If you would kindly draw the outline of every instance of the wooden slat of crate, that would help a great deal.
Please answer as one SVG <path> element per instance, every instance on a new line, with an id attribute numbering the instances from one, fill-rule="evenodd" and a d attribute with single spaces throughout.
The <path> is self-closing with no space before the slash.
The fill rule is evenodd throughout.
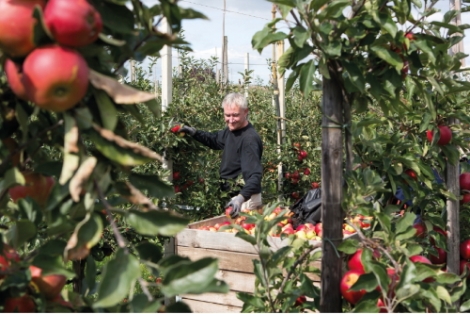
<path id="1" fill-rule="evenodd" d="M 219 270 L 215 276 L 217 279 L 224 280 L 229 286 L 231 291 L 244 292 L 254 293 L 255 278 L 255 275 L 252 273 L 246 273 L 236 272 L 225 270 Z"/>
<path id="2" fill-rule="evenodd" d="M 237 237 L 233 233 L 221 232 L 217 232 L 193 229 L 186 229 L 177 234 L 177 243 L 178 247 L 184 247 L 201 248 L 247 253 L 255 254 L 256 250 L 254 246 L 242 239 Z"/>
<path id="3" fill-rule="evenodd" d="M 258 255 L 253 254 L 241 253 L 208 249 L 185 247 L 177 247 L 177 251 L 178 255 L 189 257 L 192 260 L 197 260 L 206 257 L 211 257 L 219 259 L 219 270 L 228 270 L 238 272 L 253 273 L 253 264 L 252 260 L 258 258 Z"/>
<path id="4" fill-rule="evenodd" d="M 203 302 L 195 300 L 187 299 L 183 298 L 183 301 L 187 304 L 188 304 L 191 309 L 194 313 L 240 313 L 242 309 L 242 307 L 231 306 L 212 303 L 213 302 Z"/>

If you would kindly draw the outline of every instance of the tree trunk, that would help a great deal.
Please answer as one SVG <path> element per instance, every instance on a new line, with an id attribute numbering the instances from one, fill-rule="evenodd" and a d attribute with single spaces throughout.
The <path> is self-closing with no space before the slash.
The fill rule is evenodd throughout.
<path id="1" fill-rule="evenodd" d="M 323 240 L 322 247 L 323 253 L 321 267 L 321 295 L 320 312 L 342 312 L 342 300 L 340 290 L 340 282 L 342 275 L 342 261 L 340 253 L 335 249 L 342 241 L 342 227 L 344 215 L 341 205 L 343 185 L 343 141 L 342 126 L 343 122 L 342 109 L 342 95 L 340 86 L 331 75 L 332 79 L 323 78 L 323 90 L 322 107 L 323 111 L 322 126 L 322 163 L 321 167 L 322 189 L 322 208 Z"/>
<path id="2" fill-rule="evenodd" d="M 83 281 L 85 274 L 85 268 L 86 260 L 79 260 L 77 261 L 73 261 L 73 268 L 76 275 L 76 277 L 73 283 L 73 291 L 80 294 L 83 293 Z"/>

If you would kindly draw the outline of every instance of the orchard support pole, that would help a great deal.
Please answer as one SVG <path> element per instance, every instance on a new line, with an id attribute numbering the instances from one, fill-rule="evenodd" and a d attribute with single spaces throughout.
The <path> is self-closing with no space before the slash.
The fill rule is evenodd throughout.
<path id="1" fill-rule="evenodd" d="M 459 201 L 447 199 L 446 203 L 447 219 L 447 246 L 448 250 L 447 259 L 447 271 L 457 274 L 460 274 L 460 269 L 459 265 L 460 259 L 460 237 L 459 208 Z M 447 162 L 446 169 L 446 182 L 448 191 L 455 195 L 460 195 L 460 186 L 459 181 L 460 169 L 458 161 L 455 165 Z M 449 53 L 452 55 L 459 52 L 463 52 L 463 42 L 462 40 L 450 49 Z M 450 0 L 450 10 L 460 11 L 460 0 Z M 461 21 L 461 16 L 459 12 L 452 22 L 456 25 L 460 25 Z M 448 121 L 448 125 L 459 124 L 458 119 L 453 118 Z M 462 66 L 466 65 L 464 59 L 462 59 Z M 457 33 L 456 35 L 461 35 Z"/>
<path id="2" fill-rule="evenodd" d="M 244 63 L 244 67 L 245 73 L 248 73 L 250 67 L 249 66 L 249 53 L 246 53 Z M 248 90 L 248 84 L 245 84 L 244 89 L 244 95 L 247 100 L 248 100 L 249 95 Z"/>
<path id="3" fill-rule="evenodd" d="M 340 291 L 340 283 L 342 275 L 342 261 L 340 253 L 336 248 L 342 241 L 343 234 L 342 227 L 344 216 L 341 204 L 343 189 L 343 139 L 342 126 L 343 122 L 342 101 L 342 92 L 340 86 L 330 73 L 331 79 L 323 78 L 323 85 L 322 108 L 323 112 L 322 123 L 322 161 L 321 168 L 322 196 L 321 194 L 323 233 L 322 250 L 323 252 L 321 266 L 321 291 L 320 312 L 342 312 L 342 299 Z"/>
<path id="4" fill-rule="evenodd" d="M 161 51 L 162 65 L 162 85 L 161 89 L 162 111 L 166 111 L 169 105 L 172 101 L 172 51 L 170 46 L 164 46 Z M 170 237 L 168 241 L 165 244 L 164 248 L 164 252 L 165 256 L 172 255 L 176 254 L 176 246 L 174 237 Z M 163 156 L 163 160 L 162 167 L 170 170 L 169 180 L 172 180 L 173 167 L 172 166 L 172 160 L 168 159 L 166 151 L 164 151 Z M 161 22 L 163 22 L 162 33 L 171 33 L 171 29 L 166 18 Z M 171 298 L 165 298 L 165 305 L 167 306 L 175 302 L 177 298 L 173 297 Z"/>

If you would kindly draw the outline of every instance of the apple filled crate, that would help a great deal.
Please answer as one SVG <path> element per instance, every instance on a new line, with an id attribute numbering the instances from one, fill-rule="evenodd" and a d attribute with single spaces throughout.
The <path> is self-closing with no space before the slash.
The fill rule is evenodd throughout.
<path id="1" fill-rule="evenodd" d="M 223 280 L 229 285 L 230 289 L 229 293 L 225 294 L 206 293 L 197 295 L 181 295 L 182 300 L 190 306 L 193 312 L 219 313 L 236 312 L 241 312 L 243 304 L 236 296 L 237 292 L 246 292 L 250 293 L 254 292 L 255 277 L 253 269 L 253 264 L 252 260 L 259 258 L 253 245 L 235 236 L 235 233 L 227 232 L 214 232 L 207 229 L 216 225 L 223 225 L 231 222 L 230 218 L 223 216 L 219 216 L 190 224 L 176 236 L 171 248 L 174 253 L 194 260 L 206 257 L 213 257 L 219 259 L 219 270 L 216 276 L 219 279 Z M 287 239 L 282 240 L 280 237 L 269 237 L 270 246 L 274 249 L 278 249 L 289 244 Z M 320 278 L 312 273 L 309 277 L 318 284 L 320 284 Z M 320 238 L 309 240 L 312 245 L 321 243 Z M 320 261 L 317 261 L 313 266 L 320 268 Z M 355 237 L 355 233 L 351 235 L 345 235 L 345 238 Z"/>

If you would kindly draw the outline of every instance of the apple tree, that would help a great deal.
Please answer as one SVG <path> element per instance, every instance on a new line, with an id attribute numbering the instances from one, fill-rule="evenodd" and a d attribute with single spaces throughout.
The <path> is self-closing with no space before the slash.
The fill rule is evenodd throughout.
<path id="1" fill-rule="evenodd" d="M 174 197 L 173 188 L 162 180 L 158 174 L 141 171 L 138 166 L 161 163 L 160 153 L 130 139 L 130 126 L 124 123 L 124 116 L 132 116 L 140 123 L 158 124 L 161 112 L 154 95 L 120 82 L 123 66 L 131 59 L 140 61 L 149 56 L 157 57 L 164 44 L 189 49 L 189 43 L 177 35 L 185 19 L 206 18 L 203 14 L 192 9 L 181 9 L 174 0 L 162 0 L 148 6 L 141 1 L 107 0 L 94 1 L 42 0 L 0 0 L 0 44 L 2 71 L 0 82 L 1 100 L 0 133 L 1 142 L 0 187 L 0 303 L 4 312 L 23 311 L 108 311 L 117 312 L 172 311 L 181 312 L 189 310 L 183 302 L 164 304 L 163 300 L 178 294 L 227 291 L 227 284 L 213 278 L 218 268 L 216 259 L 208 258 L 192 261 L 182 256 L 163 256 L 164 240 L 186 227 L 189 219 L 160 207 L 160 199 Z M 142 273 L 148 273 L 163 278 L 158 282 L 149 282 Z M 160 32 L 161 21 L 167 21 L 172 33 Z M 104 236 L 115 246 L 114 253 L 103 245 Z M 147 121 L 143 117 L 144 112 L 153 114 Z M 133 235 L 132 239 L 125 235 L 130 228 Z"/>
<path id="2" fill-rule="evenodd" d="M 452 193 L 444 179 L 448 165 L 458 166 L 460 159 L 459 149 L 468 149 L 465 127 L 469 124 L 467 92 L 470 85 L 461 74 L 461 60 L 466 56 L 461 53 L 449 54 L 450 48 L 463 39 L 463 32 L 469 25 L 456 25 L 451 22 L 459 12 L 451 10 L 445 13 L 441 21 L 428 18 L 439 10 L 435 9 L 436 1 L 313 1 L 269 0 L 276 5 L 280 15 L 253 36 L 252 43 L 254 48 L 260 51 L 270 44 L 280 40 L 287 40 L 290 46 L 278 62 L 281 71 L 291 70 L 287 82 L 288 90 L 296 81 L 306 96 L 319 81 L 323 89 L 323 114 L 322 133 L 324 141 L 322 146 L 324 159 L 322 169 L 324 236 L 329 241 L 323 241 L 323 268 L 321 311 L 341 311 L 340 283 L 341 275 L 341 258 L 336 250 L 351 254 L 361 247 L 366 253 L 362 259 L 366 271 L 359 279 L 354 289 L 367 292 L 353 310 L 372 312 L 378 310 L 377 303 L 382 302 L 387 311 L 421 311 L 467 310 L 468 301 L 458 308 L 459 299 L 468 300 L 465 281 L 451 268 L 454 273 L 441 271 L 442 265 L 431 266 L 413 262 L 410 257 L 416 255 L 437 255 L 436 240 L 441 249 L 447 249 L 445 236 L 440 236 L 436 228 L 446 229 L 446 200 L 457 202 L 460 196 Z M 360 240 L 342 242 L 339 232 L 344 216 L 347 220 L 357 214 L 374 217 L 372 228 L 364 232 L 358 229 Z M 425 237 L 417 237 L 414 223 L 424 223 L 428 232 Z M 393 268 L 400 279 L 397 285 L 390 286 L 391 279 L 387 274 L 387 268 Z M 445 144 L 439 141 L 449 134 L 441 131 L 441 126 L 448 126 L 453 131 Z M 381 251 L 381 258 L 377 260 L 371 257 L 372 248 Z M 332 166 L 329 161 L 336 162 L 336 172 L 330 173 Z M 457 118 L 463 124 L 451 124 Z M 454 230 L 447 230 L 450 237 Z"/>

